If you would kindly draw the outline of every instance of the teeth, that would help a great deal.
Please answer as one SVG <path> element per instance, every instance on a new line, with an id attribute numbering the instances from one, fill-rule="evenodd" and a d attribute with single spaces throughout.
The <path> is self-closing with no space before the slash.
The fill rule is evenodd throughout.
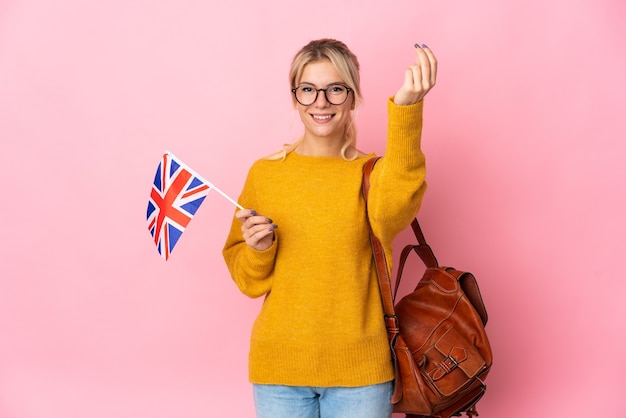
<path id="1" fill-rule="evenodd" d="M 313 118 L 319 120 L 323 120 L 330 119 L 331 117 L 331 115 L 313 115 Z"/>

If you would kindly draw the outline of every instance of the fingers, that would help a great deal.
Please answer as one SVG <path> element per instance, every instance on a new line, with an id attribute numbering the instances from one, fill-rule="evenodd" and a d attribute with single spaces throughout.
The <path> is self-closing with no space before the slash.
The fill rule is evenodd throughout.
<path id="1" fill-rule="evenodd" d="M 397 93 L 394 99 L 397 105 L 408 105 L 416 103 L 422 100 L 427 93 L 433 88 L 436 82 L 437 72 L 437 61 L 432 51 L 425 45 L 421 45 L 415 44 L 416 57 L 415 62 L 407 68 L 403 85 Z"/>
<path id="2" fill-rule="evenodd" d="M 422 78 L 420 66 L 416 65 L 410 65 L 405 72 L 405 77 L 404 86 L 407 90 L 412 91 L 421 88 L 421 78 Z"/>
<path id="3" fill-rule="evenodd" d="M 263 250 L 269 248 L 274 238 L 274 231 L 278 226 L 269 218 L 265 216 L 257 214 L 255 210 L 245 209 L 236 212 L 235 217 L 242 222 L 241 230 L 245 241 L 248 245 L 258 250 Z"/>
<path id="4" fill-rule="evenodd" d="M 421 67 L 423 76 L 422 79 L 422 86 L 428 86 L 431 88 L 436 84 L 437 68 L 437 60 L 432 50 L 425 45 L 420 46 L 416 44 L 416 63 Z"/>
<path id="5" fill-rule="evenodd" d="M 242 209 L 244 210 L 240 210 L 235 213 L 235 217 L 241 221 L 241 222 L 245 222 L 245 220 L 252 216 L 256 216 L 257 214 L 255 210 L 249 209 Z"/>
<path id="6" fill-rule="evenodd" d="M 437 74 L 437 69 L 438 63 L 436 58 L 434 54 L 431 49 L 424 45 L 422 49 L 421 49 L 425 54 L 428 61 L 429 73 L 429 77 L 431 88 L 436 84 Z"/>
<path id="7" fill-rule="evenodd" d="M 415 89 L 420 91 L 420 100 L 433 88 L 436 83 L 437 69 L 437 61 L 432 51 L 425 45 L 420 46 L 416 43 L 416 59 L 415 64 L 410 67 L 414 77 L 414 83 Z"/>

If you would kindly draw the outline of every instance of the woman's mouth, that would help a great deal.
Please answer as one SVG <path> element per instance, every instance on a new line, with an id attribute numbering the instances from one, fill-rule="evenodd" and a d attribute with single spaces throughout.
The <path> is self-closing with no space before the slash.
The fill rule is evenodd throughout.
<path id="1" fill-rule="evenodd" d="M 311 115 L 314 120 L 318 122 L 323 123 L 331 120 L 334 115 L 330 114 L 318 115 L 313 114 Z"/>

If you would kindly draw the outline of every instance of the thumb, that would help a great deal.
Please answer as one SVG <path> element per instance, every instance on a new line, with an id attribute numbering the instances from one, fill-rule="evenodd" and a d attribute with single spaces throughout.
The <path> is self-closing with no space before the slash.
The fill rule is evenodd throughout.
<path id="1" fill-rule="evenodd" d="M 398 105 L 405 105 L 410 104 L 410 93 L 412 92 L 414 84 L 414 75 L 412 70 L 409 67 L 405 72 L 404 81 L 402 85 L 397 92 L 394 97 L 394 102 Z"/>

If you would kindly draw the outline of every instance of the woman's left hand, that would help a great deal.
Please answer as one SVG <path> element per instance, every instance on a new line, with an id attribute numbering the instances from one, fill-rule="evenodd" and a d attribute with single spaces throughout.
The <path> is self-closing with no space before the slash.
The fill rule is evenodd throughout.
<path id="1" fill-rule="evenodd" d="M 415 63 L 406 69 L 404 82 L 394 97 L 394 104 L 402 106 L 411 105 L 420 102 L 425 96 L 434 86 L 436 82 L 437 68 L 437 61 L 431 50 L 424 44 L 421 48 L 416 44 L 416 59 Z"/>

